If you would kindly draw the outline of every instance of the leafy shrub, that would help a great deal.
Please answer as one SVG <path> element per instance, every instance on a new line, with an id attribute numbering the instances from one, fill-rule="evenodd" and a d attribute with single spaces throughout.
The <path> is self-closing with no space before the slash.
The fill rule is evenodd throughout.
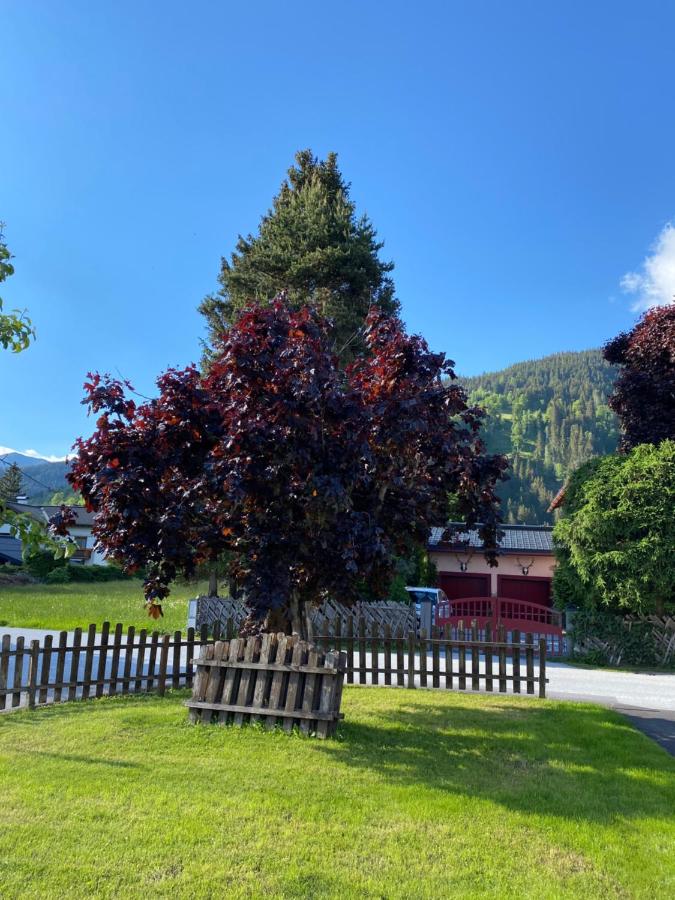
<path id="1" fill-rule="evenodd" d="M 632 621 L 629 628 L 626 619 L 622 616 L 596 610 L 586 609 L 575 613 L 572 629 L 572 636 L 575 656 L 588 664 L 609 665 L 656 666 L 660 663 L 659 653 L 653 637 L 653 626 L 648 622 Z"/>
<path id="2" fill-rule="evenodd" d="M 66 566 L 66 560 L 63 558 L 56 559 L 51 552 L 45 550 L 30 554 L 25 561 L 25 567 L 30 574 L 37 578 L 43 579 L 54 570 L 62 568 Z"/>
<path id="3" fill-rule="evenodd" d="M 72 582 L 84 583 L 103 582 L 118 580 L 125 580 L 131 577 L 126 575 L 116 566 L 93 565 L 89 566 L 75 565 L 70 564 L 59 569 L 54 569 L 43 578 L 47 584 L 62 584 Z"/>

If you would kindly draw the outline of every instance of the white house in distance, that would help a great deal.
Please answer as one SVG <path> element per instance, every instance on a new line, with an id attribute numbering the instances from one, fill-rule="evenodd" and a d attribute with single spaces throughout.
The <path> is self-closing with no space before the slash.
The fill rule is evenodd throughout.
<path id="1" fill-rule="evenodd" d="M 75 524 L 69 527 L 69 532 L 79 548 L 69 560 L 70 563 L 85 565 L 107 565 L 104 555 L 95 549 L 95 539 L 93 535 L 93 514 L 87 511 L 84 506 L 71 506 L 76 518 Z M 7 506 L 14 511 L 28 514 L 43 524 L 47 524 L 52 516 L 58 512 L 61 507 L 45 505 L 34 506 L 27 504 L 23 498 L 17 498 L 17 502 L 7 502 Z M 9 562 L 21 562 L 20 542 L 10 538 L 8 534 L 8 526 L 0 526 L 0 538 L 4 539 L 14 559 L 8 559 Z M 15 541 L 10 549 L 8 541 Z M 18 559 L 16 551 L 18 544 Z"/>

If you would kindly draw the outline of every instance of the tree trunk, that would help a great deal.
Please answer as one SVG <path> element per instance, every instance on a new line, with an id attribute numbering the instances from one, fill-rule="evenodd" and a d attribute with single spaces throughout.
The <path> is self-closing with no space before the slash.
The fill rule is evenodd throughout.
<path id="1" fill-rule="evenodd" d="M 311 624 L 309 614 L 309 610 L 303 600 L 295 592 L 291 597 L 289 607 L 292 634 L 297 634 L 302 640 L 307 640 L 311 639 Z"/>
<path id="2" fill-rule="evenodd" d="M 215 565 L 209 572 L 208 597 L 218 597 L 218 578 L 217 573 Z"/>
<path id="3" fill-rule="evenodd" d="M 665 614 L 665 600 L 661 597 L 656 597 L 655 600 L 655 612 L 657 616 L 663 617 Z"/>

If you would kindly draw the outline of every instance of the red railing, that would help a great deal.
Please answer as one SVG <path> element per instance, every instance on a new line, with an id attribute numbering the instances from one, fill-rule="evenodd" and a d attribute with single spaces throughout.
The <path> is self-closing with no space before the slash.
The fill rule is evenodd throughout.
<path id="1" fill-rule="evenodd" d="M 450 600 L 439 603 L 436 609 L 436 625 L 441 626 L 447 625 L 456 626 L 462 621 L 467 626 L 474 620 L 479 628 L 483 628 L 489 623 L 493 626 L 502 625 L 508 630 L 530 631 L 539 633 L 562 634 L 562 620 L 561 613 L 548 607 L 531 602 L 502 597 L 475 597 Z"/>

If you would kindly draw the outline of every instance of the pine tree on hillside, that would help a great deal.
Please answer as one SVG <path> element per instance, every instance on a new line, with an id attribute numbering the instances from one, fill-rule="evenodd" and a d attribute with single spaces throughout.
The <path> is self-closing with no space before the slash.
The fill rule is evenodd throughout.
<path id="1" fill-rule="evenodd" d="M 307 149 L 296 154 L 296 165 L 290 168 L 270 211 L 262 218 L 257 235 L 240 236 L 230 261 L 222 258 L 218 292 L 204 299 L 200 307 L 208 325 L 208 343 L 213 346 L 251 300 L 267 302 L 284 290 L 293 305 L 312 304 L 335 322 L 334 347 L 344 360 L 349 360 L 362 346 L 359 332 L 370 307 L 375 304 L 390 314 L 399 309 L 390 275 L 394 263 L 381 261 L 378 254 L 384 244 L 376 240 L 376 230 L 365 215 L 359 217 L 333 152 L 322 162 Z"/>
<path id="2" fill-rule="evenodd" d="M 594 456 L 609 453 L 616 449 L 618 437 L 618 420 L 607 404 L 617 370 L 603 360 L 601 351 L 593 350 L 576 353 L 560 353 L 543 359 L 522 362 L 501 371 L 462 380 L 472 399 L 487 410 L 487 418 L 484 436 L 489 451 L 509 454 L 511 462 L 511 479 L 499 489 L 507 522 L 534 524 L 551 522 L 548 506 L 567 474 L 583 462 Z"/>
<path id="3" fill-rule="evenodd" d="M 20 469 L 16 463 L 12 463 L 3 473 L 0 477 L 0 500 L 11 501 L 15 501 L 22 489 L 22 474 Z"/>

